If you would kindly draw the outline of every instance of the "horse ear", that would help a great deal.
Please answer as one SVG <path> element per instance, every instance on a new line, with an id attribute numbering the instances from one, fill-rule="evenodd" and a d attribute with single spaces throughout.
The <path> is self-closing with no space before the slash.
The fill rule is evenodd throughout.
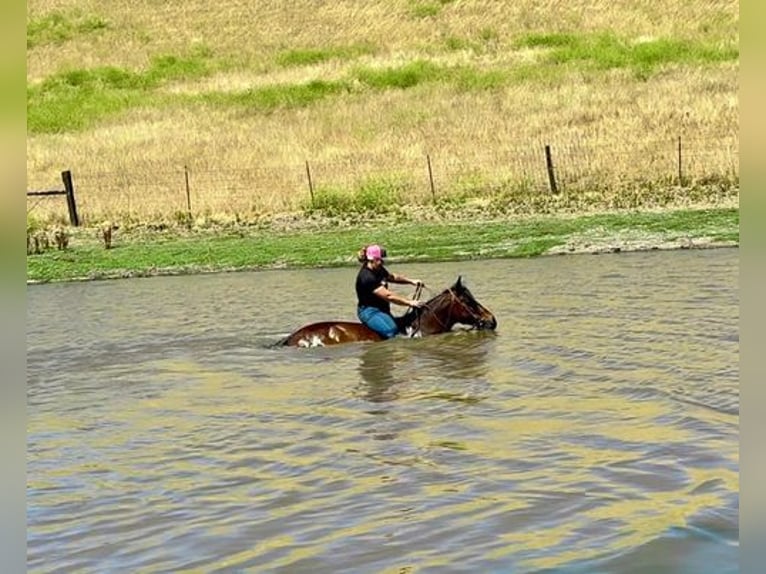
<path id="1" fill-rule="evenodd" d="M 457 289 L 461 289 L 462 287 L 462 276 L 458 276 L 458 278 L 455 284 L 455 286 Z"/>

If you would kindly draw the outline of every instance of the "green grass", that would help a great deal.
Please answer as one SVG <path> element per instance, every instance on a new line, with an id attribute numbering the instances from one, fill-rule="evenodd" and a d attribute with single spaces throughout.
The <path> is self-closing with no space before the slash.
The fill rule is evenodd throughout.
<path id="1" fill-rule="evenodd" d="M 318 214 L 329 217 L 339 217 L 372 214 L 385 214 L 397 211 L 404 202 L 404 196 L 412 186 L 406 182 L 397 180 L 393 178 L 372 178 L 359 184 L 357 188 L 350 192 L 338 187 L 320 187 L 314 193 L 313 197 L 303 207 L 304 213 L 308 216 Z"/>
<path id="2" fill-rule="evenodd" d="M 165 55 L 154 58 L 146 71 L 136 72 L 115 67 L 67 70 L 48 78 L 40 84 L 27 88 L 27 130 L 31 133 L 54 133 L 78 130 L 88 127 L 102 118 L 118 113 L 133 106 L 157 104 L 162 99 L 154 94 L 154 89 L 170 81 L 199 78 L 208 75 L 213 69 L 210 52 L 204 48 L 200 48 L 187 57 Z"/>
<path id="3" fill-rule="evenodd" d="M 97 33 L 110 27 L 109 22 L 99 16 L 91 15 L 85 15 L 79 12 L 66 13 L 59 11 L 54 11 L 42 17 L 32 19 L 27 22 L 26 41 L 28 49 L 47 44 L 60 45 L 79 36 Z"/>
<path id="4" fill-rule="evenodd" d="M 473 44 L 467 39 L 455 36 L 448 36 L 444 41 L 444 45 L 448 51 L 458 51 L 470 49 L 474 48 Z"/>
<path id="5" fill-rule="evenodd" d="M 600 70 L 606 70 L 618 68 L 631 68 L 638 74 L 648 75 L 660 66 L 667 64 L 711 64 L 736 60 L 739 56 L 738 46 L 732 45 L 711 45 L 679 39 L 660 38 L 638 42 L 633 42 L 609 32 L 599 34 L 581 35 L 563 33 L 541 34 L 531 34 L 524 37 L 517 42 L 518 47 L 541 48 L 549 50 L 544 61 L 554 65 L 574 64 Z"/>
<path id="6" fill-rule="evenodd" d="M 417 60 L 399 67 L 390 67 L 381 69 L 375 68 L 359 68 L 354 71 L 354 77 L 361 82 L 372 88 L 381 90 L 391 88 L 404 89 L 413 87 L 426 82 L 433 81 L 445 78 L 445 68 L 425 60 Z"/>
<path id="7" fill-rule="evenodd" d="M 71 70 L 52 76 L 39 85 L 27 88 L 27 128 L 30 133 L 57 133 L 82 130 L 107 117 L 137 106 L 155 106 L 201 102 L 221 107 L 238 106 L 257 112 L 269 112 L 279 108 L 295 108 L 304 107 L 349 90 L 349 80 L 328 81 L 317 80 L 306 83 L 267 86 L 239 92 L 206 92 L 196 95 L 170 95 L 157 93 L 155 89 L 168 82 L 205 77 L 217 68 L 208 55 L 202 52 L 190 57 L 164 56 L 154 59 L 149 69 L 143 72 L 135 72 L 113 67 Z M 445 68 L 422 60 L 407 65 L 380 70 L 357 68 L 351 75 L 370 88 L 378 90 L 410 88 L 426 82 L 451 81 L 462 89 L 489 89 L 503 85 L 508 79 L 507 73 L 500 71 L 481 72 L 467 68 Z"/>
<path id="8" fill-rule="evenodd" d="M 484 70 L 477 70 L 466 67 L 456 68 L 453 74 L 453 81 L 458 88 L 467 91 L 480 91 L 497 89 L 507 85 L 512 77 L 509 71 L 500 69 L 483 71 Z"/>
<path id="9" fill-rule="evenodd" d="M 351 80 L 355 80 L 374 90 L 381 91 L 389 89 L 406 89 L 430 82 L 441 81 L 451 83 L 464 90 L 483 90 L 496 88 L 506 84 L 510 76 L 506 72 L 498 70 L 485 72 L 464 67 L 445 67 L 421 60 L 399 67 L 392 67 L 381 69 L 358 67 L 352 73 L 350 79 L 331 81 L 315 80 L 307 83 L 267 86 L 242 92 L 212 92 L 186 98 L 220 106 L 229 106 L 234 105 L 258 112 L 269 112 L 279 108 L 292 108 L 305 107 L 324 99 L 350 91 Z"/>
<path id="10" fill-rule="evenodd" d="M 430 18 L 438 16 L 438 15 L 441 10 L 441 5 L 436 2 L 429 2 L 417 1 L 419 2 L 414 2 L 410 8 L 410 13 L 416 18 Z"/>
<path id="11" fill-rule="evenodd" d="M 498 222 L 378 224 L 324 231 L 285 232 L 246 230 L 228 234 L 221 232 L 211 235 L 205 233 L 167 232 L 146 236 L 117 235 L 113 249 L 107 250 L 93 242 L 73 238 L 67 251 L 51 250 L 27 257 L 27 280 L 42 282 L 88 278 L 103 278 L 189 272 L 282 267 L 329 267 L 355 264 L 355 254 L 361 245 L 374 241 L 387 245 L 392 262 L 460 260 L 493 257 L 531 257 L 539 255 L 578 236 L 600 237 L 606 240 L 625 232 L 646 234 L 650 242 L 660 242 L 679 237 L 694 238 L 711 237 L 719 241 L 739 241 L 739 211 L 735 209 L 713 209 L 655 213 L 609 214 L 571 218 L 551 217 Z"/>
<path id="12" fill-rule="evenodd" d="M 347 89 L 343 82 L 323 81 L 317 80 L 303 84 L 293 84 L 269 86 L 236 93 L 210 93 L 190 98 L 219 105 L 236 105 L 253 111 L 268 112 L 280 108 L 289 108 L 304 107 Z"/>
<path id="13" fill-rule="evenodd" d="M 661 232 L 671 234 L 684 234 L 693 231 L 701 236 L 710 233 L 716 233 L 723 229 L 739 229 L 739 210 L 735 209 L 715 210 L 676 211 L 663 214 L 650 213 L 611 214 L 585 217 L 582 221 L 590 226 L 601 226 L 610 232 L 628 228 L 653 232 Z"/>
<path id="14" fill-rule="evenodd" d="M 460 90 L 494 90 L 513 82 L 554 81 L 570 68 L 596 72 L 617 68 L 630 68 L 640 79 L 646 79 L 664 64 L 711 64 L 738 59 L 738 47 L 661 38 L 637 43 L 607 32 L 590 35 L 560 33 L 527 35 L 516 42 L 516 49 L 533 48 L 544 50 L 541 61 L 529 64 L 481 69 L 469 66 L 445 66 L 423 59 L 385 68 L 353 67 L 344 78 L 332 81 L 317 80 L 306 83 L 267 86 L 233 93 L 205 92 L 193 95 L 160 93 L 157 88 L 173 82 L 199 79 L 233 64 L 216 61 L 208 47 L 197 47 L 185 56 L 165 55 L 155 56 L 147 70 L 135 71 L 114 67 L 66 70 L 46 78 L 42 83 L 27 87 L 27 130 L 30 134 L 71 132 L 89 128 L 98 122 L 132 107 L 178 105 L 199 102 L 220 107 L 243 107 L 259 113 L 267 113 L 275 109 L 304 107 L 349 91 L 352 83 L 358 82 L 372 90 L 410 89 L 428 83 L 441 83 L 454 86 Z M 107 24 L 91 17 L 65 17 L 57 12 L 30 23 L 27 42 L 62 40 L 101 29 Z M 374 48 L 365 44 L 342 47 L 288 50 L 276 57 L 279 66 L 302 66 L 333 59 L 351 60 L 363 54 L 374 52 Z M 492 29 L 485 29 L 480 32 L 482 42 L 493 42 L 497 35 Z M 468 45 L 455 38 L 449 38 L 445 49 L 452 50 Z"/>

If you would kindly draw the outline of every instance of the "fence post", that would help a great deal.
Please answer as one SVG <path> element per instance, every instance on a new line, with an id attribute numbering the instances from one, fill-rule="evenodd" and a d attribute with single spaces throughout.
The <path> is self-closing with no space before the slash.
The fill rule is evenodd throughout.
<path id="1" fill-rule="evenodd" d="M 429 154 L 427 154 L 427 160 L 428 172 L 429 176 L 430 188 L 432 195 L 432 199 L 434 203 L 436 203 L 435 192 L 435 188 L 434 184 L 432 171 L 432 167 Z"/>
<path id="2" fill-rule="evenodd" d="M 546 164 L 551 192 L 555 194 L 558 192 L 554 171 L 551 150 L 550 145 L 546 144 L 545 147 Z"/>
<path id="3" fill-rule="evenodd" d="M 191 207 L 190 194 L 189 173 L 188 166 L 184 166 L 185 183 L 185 187 L 187 203 L 187 212 L 191 220 Z"/>
<path id="4" fill-rule="evenodd" d="M 678 136 L 677 143 L 677 151 L 678 173 L 678 180 L 679 186 L 683 186 L 682 160 L 682 147 L 681 136 Z"/>
<path id="5" fill-rule="evenodd" d="M 308 181 L 310 196 L 311 205 L 313 208 L 314 204 L 314 193 L 313 186 L 310 169 L 309 164 L 310 163 L 306 160 L 305 164 L 306 166 L 306 170 Z"/>
<path id="6" fill-rule="evenodd" d="M 79 218 L 77 212 L 76 203 L 74 194 L 74 190 L 70 169 L 62 172 L 62 179 L 65 189 L 70 221 L 70 223 L 75 227 L 79 226 Z"/>

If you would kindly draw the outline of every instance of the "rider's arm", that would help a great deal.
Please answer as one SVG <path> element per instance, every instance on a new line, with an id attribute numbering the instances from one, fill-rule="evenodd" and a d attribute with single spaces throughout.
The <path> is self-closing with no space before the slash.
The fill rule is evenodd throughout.
<path id="1" fill-rule="evenodd" d="M 422 283 L 421 280 L 411 279 L 403 275 L 399 274 L 390 273 L 388 279 L 391 283 L 405 284 L 409 284 L 415 286 Z"/>
<path id="2" fill-rule="evenodd" d="M 396 294 L 385 287 L 381 285 L 373 291 L 375 295 L 391 303 L 394 303 L 403 306 L 420 306 L 422 302 L 413 299 L 409 299 Z"/>

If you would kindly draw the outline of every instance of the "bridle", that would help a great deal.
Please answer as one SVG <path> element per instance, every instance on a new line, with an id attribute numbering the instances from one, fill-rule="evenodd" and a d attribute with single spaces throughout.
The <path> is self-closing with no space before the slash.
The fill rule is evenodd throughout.
<path id="1" fill-rule="evenodd" d="M 482 317 L 473 311 L 461 298 L 457 296 L 452 288 L 446 290 L 450 296 L 450 301 L 457 301 L 468 314 L 474 322 L 470 325 L 472 329 L 477 329 L 479 324 L 483 321 Z M 445 331 L 449 330 L 450 320 L 452 316 L 452 304 L 450 308 L 446 321 L 443 322 L 429 307 L 429 303 L 425 303 L 421 308 L 416 310 L 417 314 L 417 330 L 420 331 L 420 323 L 422 315 L 425 311 L 430 311 L 433 317 L 442 328 Z M 414 295 L 415 299 L 419 298 L 422 291 L 422 286 L 418 286 Z"/>

